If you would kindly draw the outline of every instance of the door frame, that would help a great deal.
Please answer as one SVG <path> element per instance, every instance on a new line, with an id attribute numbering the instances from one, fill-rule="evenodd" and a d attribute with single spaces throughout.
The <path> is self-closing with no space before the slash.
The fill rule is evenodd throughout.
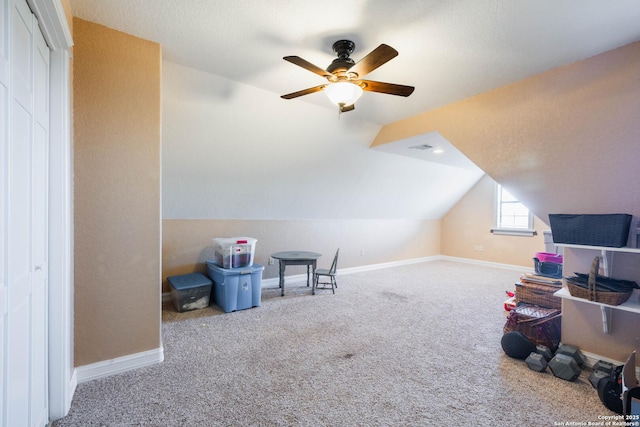
<path id="1" fill-rule="evenodd" d="M 61 0 L 26 0 L 36 17 L 45 39 L 51 50 L 49 96 L 50 103 L 49 168 L 49 271 L 48 333 L 49 421 L 61 418 L 69 412 L 73 395 L 77 385 L 76 373 L 73 360 L 73 243 L 72 174 L 71 103 L 70 67 L 72 40 L 71 32 Z"/>

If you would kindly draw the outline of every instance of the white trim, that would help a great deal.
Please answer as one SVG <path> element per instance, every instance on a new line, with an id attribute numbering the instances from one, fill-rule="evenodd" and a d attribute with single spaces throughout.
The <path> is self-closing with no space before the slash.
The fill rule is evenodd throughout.
<path id="1" fill-rule="evenodd" d="M 163 347 L 159 348 L 116 358 L 87 365 L 81 366 L 76 368 L 78 384 L 105 377 L 125 372 L 160 363 L 164 360 L 164 356 Z"/>
<path id="2" fill-rule="evenodd" d="M 162 295 L 162 303 L 172 302 L 172 293 L 170 292 L 163 292 Z"/>
<path id="3" fill-rule="evenodd" d="M 619 361 L 604 357 L 593 353 L 580 350 L 580 351 L 584 357 L 585 361 L 585 366 L 591 368 L 600 360 L 608 362 L 614 365 L 624 365 L 624 362 Z"/>
<path id="4" fill-rule="evenodd" d="M 337 275 L 342 275 L 351 274 L 399 266 L 431 261 L 440 259 L 440 256 L 433 256 L 429 257 L 426 257 L 376 264 L 353 267 L 337 270 Z M 300 274 L 285 276 L 286 283 L 303 283 L 307 281 L 307 276 L 305 272 L 304 274 Z M 279 277 L 272 277 L 274 278 L 262 279 L 261 284 L 261 288 L 279 288 Z M 164 292 L 162 295 L 162 303 L 170 302 L 172 298 L 171 292 Z"/>
<path id="5" fill-rule="evenodd" d="M 531 266 L 522 266 L 510 264 L 499 263 L 479 260 L 447 256 L 440 256 L 440 260 L 445 260 L 472 264 L 498 268 L 508 269 L 518 271 L 522 273 L 532 273 L 536 270 Z"/>
<path id="6" fill-rule="evenodd" d="M 536 229 L 518 229 L 496 228 L 492 228 L 491 231 L 494 235 L 504 235 L 523 236 L 527 236 L 531 237 L 537 235 Z M 531 217 L 531 212 L 530 215 Z"/>
<path id="7" fill-rule="evenodd" d="M 537 234 L 534 228 L 534 218 L 533 213 L 521 202 L 517 202 L 528 210 L 528 228 L 508 228 L 500 226 L 499 216 L 502 209 L 501 196 L 501 189 L 502 189 L 511 195 L 501 184 L 494 182 L 494 204 L 493 227 L 490 232 L 497 235 L 531 236 L 533 236 Z"/>
<path id="8" fill-rule="evenodd" d="M 304 274 L 300 274 L 285 276 L 285 284 L 298 283 L 305 283 L 307 279 L 306 273 Z M 261 288 L 279 288 L 279 277 L 272 277 L 274 278 L 262 279 L 261 284 Z"/>
<path id="9" fill-rule="evenodd" d="M 50 144 L 49 243 L 49 405 L 50 419 L 57 419 L 66 415 L 70 408 L 75 386 L 73 379 L 72 338 L 73 328 L 72 285 L 73 281 L 72 200 L 72 186 L 71 182 L 72 170 L 69 117 L 70 109 L 68 93 L 69 89 L 69 56 L 66 50 L 51 53 L 51 77 Z"/>
<path id="10" fill-rule="evenodd" d="M 435 256 L 426 257 L 418 258 L 414 258 L 400 261 L 396 261 L 362 266 L 352 267 L 344 269 L 339 269 L 337 274 L 351 274 L 369 271 L 400 266 L 433 261 L 440 259 L 439 255 Z"/>
<path id="11" fill-rule="evenodd" d="M 418 263 L 432 261 L 439 259 L 439 256 L 431 256 L 433 257 L 428 257 L 409 259 L 400 261 L 396 261 L 384 263 L 366 265 L 347 268 L 337 270 L 337 275 L 345 275 L 393 267 Z M 303 283 L 307 281 L 307 276 L 305 272 L 304 274 L 285 276 L 286 283 Z M 279 277 L 273 277 L 275 278 L 263 279 L 261 283 L 263 288 L 275 288 L 279 287 Z"/>
<path id="12" fill-rule="evenodd" d="M 589 368 L 593 368 L 595 364 L 599 361 L 605 361 L 610 363 L 614 365 L 623 365 L 626 363 L 623 361 L 619 361 L 598 355 L 597 354 L 580 350 L 584 357 L 585 361 L 585 366 Z M 636 377 L 640 378 L 640 366 L 636 366 Z"/>
<path id="13" fill-rule="evenodd" d="M 49 164 L 49 246 L 54 249 L 49 249 L 49 278 L 48 351 L 49 419 L 54 420 L 63 417 L 68 413 L 77 384 L 77 377 L 73 365 L 73 255 L 72 172 L 70 81 L 70 48 L 73 44 L 70 30 L 61 0 L 26 0 L 29 6 L 37 17 L 41 31 L 51 50 L 49 96 L 50 103 Z"/>
<path id="14" fill-rule="evenodd" d="M 61 392 L 66 394 L 64 396 L 58 399 L 61 403 L 67 405 L 62 415 L 56 415 L 54 418 L 51 413 L 51 406 L 50 409 L 50 421 L 61 418 L 67 415 L 70 409 L 71 403 L 73 399 L 78 383 L 77 376 L 77 370 L 74 368 L 71 373 L 71 377 L 68 383 L 62 388 Z M 52 400 L 50 395 L 50 401 Z"/>
<path id="15" fill-rule="evenodd" d="M 70 29 L 66 20 L 66 16 L 64 10 L 61 0 L 27 0 L 27 2 L 34 13 L 37 17 L 44 37 L 51 50 L 68 50 L 73 44 Z"/>
<path id="16" fill-rule="evenodd" d="M 409 259 L 405 260 L 351 267 L 337 270 L 337 275 L 345 275 L 382 269 L 425 262 L 429 262 L 441 260 L 466 263 L 514 270 L 523 273 L 535 272 L 532 266 L 522 266 L 484 261 L 440 255 L 426 257 Z M 304 283 L 307 279 L 306 273 L 293 275 L 285 276 L 286 283 Z M 275 288 L 279 287 L 279 277 L 272 277 L 274 278 L 262 279 L 261 284 L 261 288 Z M 170 292 L 164 292 L 162 295 L 162 302 L 170 302 L 172 297 Z"/>

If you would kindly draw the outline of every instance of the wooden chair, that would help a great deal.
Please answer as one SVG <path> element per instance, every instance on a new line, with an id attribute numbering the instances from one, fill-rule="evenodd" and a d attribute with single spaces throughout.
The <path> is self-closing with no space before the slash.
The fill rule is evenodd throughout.
<path id="1" fill-rule="evenodd" d="M 313 285 L 313 289 L 312 294 L 315 294 L 315 290 L 319 288 L 318 284 L 319 285 L 323 285 L 320 289 L 327 289 L 330 284 L 333 294 L 335 294 L 335 288 L 337 288 L 336 274 L 338 257 L 339 255 L 339 247 L 336 252 L 332 263 L 330 269 L 316 269 L 314 276 Z M 320 282 L 321 276 L 324 281 Z"/>

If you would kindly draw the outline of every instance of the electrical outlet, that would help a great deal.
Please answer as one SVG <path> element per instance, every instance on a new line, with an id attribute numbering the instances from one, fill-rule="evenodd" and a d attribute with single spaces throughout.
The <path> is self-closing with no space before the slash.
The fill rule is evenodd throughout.
<path id="1" fill-rule="evenodd" d="M 274 265 L 275 263 L 275 262 L 274 258 L 271 258 L 271 256 L 268 260 L 268 265 Z"/>
<path id="2" fill-rule="evenodd" d="M 364 256 L 364 249 L 360 249 L 360 256 Z"/>
<path id="3" fill-rule="evenodd" d="M 483 251 L 483 246 L 481 245 L 475 245 L 474 250 L 477 251 Z"/>

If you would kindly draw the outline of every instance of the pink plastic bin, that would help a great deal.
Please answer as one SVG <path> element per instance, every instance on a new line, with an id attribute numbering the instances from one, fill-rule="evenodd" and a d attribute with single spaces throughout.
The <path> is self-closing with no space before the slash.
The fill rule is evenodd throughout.
<path id="1" fill-rule="evenodd" d="M 562 264 L 563 263 L 563 259 L 562 255 L 558 255 L 554 253 L 539 252 L 537 253 L 536 253 L 535 257 L 539 259 L 540 262 L 549 262 L 553 263 Z"/>

